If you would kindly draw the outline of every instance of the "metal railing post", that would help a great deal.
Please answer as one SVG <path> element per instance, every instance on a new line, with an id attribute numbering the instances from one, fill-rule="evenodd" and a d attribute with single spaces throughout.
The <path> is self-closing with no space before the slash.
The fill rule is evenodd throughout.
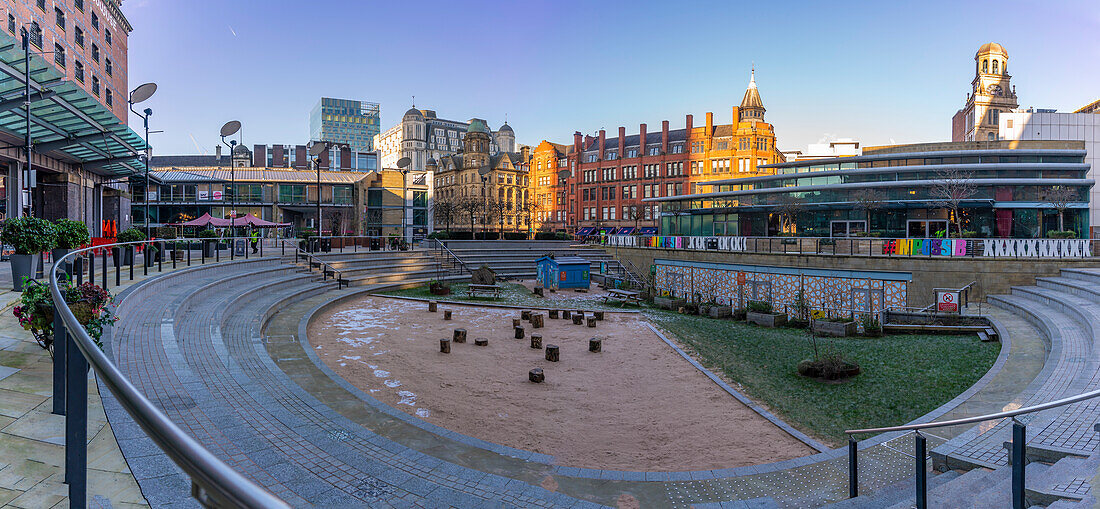
<path id="1" fill-rule="evenodd" d="M 136 260 L 136 248 L 133 244 L 126 246 L 129 250 L 130 255 L 129 266 L 129 280 L 132 281 L 134 280 L 134 264 Z"/>
<path id="2" fill-rule="evenodd" d="M 1012 497 L 1013 509 L 1023 509 L 1026 507 L 1025 494 L 1025 484 L 1026 462 L 1025 452 L 1026 446 L 1026 426 L 1014 418 L 1013 419 L 1011 459 Z"/>
<path id="3" fill-rule="evenodd" d="M 163 259 L 164 255 L 167 250 L 165 243 L 158 243 L 166 248 L 162 249 L 159 245 L 156 254 L 157 252 L 158 272 L 163 272 Z"/>
<path id="4" fill-rule="evenodd" d="M 918 431 L 915 435 L 915 456 L 916 478 L 916 509 L 927 509 L 927 497 L 926 438 Z"/>
<path id="5" fill-rule="evenodd" d="M 65 431 L 65 481 L 69 486 L 69 499 L 71 507 L 84 507 L 86 503 L 87 479 L 87 393 L 88 363 L 72 339 L 66 333 L 66 408 Z"/>
<path id="6" fill-rule="evenodd" d="M 854 437 L 849 436 L 848 447 L 848 464 L 849 486 L 849 498 L 854 498 L 858 497 L 858 474 L 857 443 Z"/>
<path id="7" fill-rule="evenodd" d="M 178 247 L 178 243 L 174 242 L 173 241 L 172 260 L 172 268 L 174 271 L 177 267 L 177 259 L 176 255 L 179 251 Z"/>
<path id="8" fill-rule="evenodd" d="M 95 281 L 95 255 L 94 250 L 87 252 L 88 256 L 88 281 L 94 283 Z"/>
<path id="9" fill-rule="evenodd" d="M 151 256 L 151 248 L 153 244 L 149 243 L 150 244 L 143 244 L 143 257 L 142 261 L 143 271 L 143 276 L 148 276 L 148 268 L 149 264 L 148 261 L 148 257 Z"/>
<path id="10" fill-rule="evenodd" d="M 68 348 L 66 331 L 63 320 L 55 304 L 53 308 L 54 315 L 53 348 L 53 413 L 59 415 L 65 415 L 66 407 L 66 376 L 67 354 Z"/>
<path id="11" fill-rule="evenodd" d="M 216 263 L 220 262 L 220 242 L 214 244 L 215 246 L 215 261 Z M 232 253 L 232 248 L 231 251 Z"/>
<path id="12" fill-rule="evenodd" d="M 117 252 L 118 256 L 114 256 L 115 253 L 111 253 L 115 259 L 115 283 L 116 287 L 121 286 L 121 274 L 122 262 L 121 258 L 125 257 L 124 252 L 125 247 L 123 246 L 117 248 Z"/>

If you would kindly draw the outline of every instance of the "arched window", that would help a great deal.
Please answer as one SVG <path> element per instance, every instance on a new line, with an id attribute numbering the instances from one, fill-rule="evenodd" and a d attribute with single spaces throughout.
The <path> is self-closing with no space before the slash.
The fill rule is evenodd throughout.
<path id="1" fill-rule="evenodd" d="M 993 74 L 999 74 L 999 61 L 997 60 L 993 60 L 992 70 Z"/>
<path id="2" fill-rule="evenodd" d="M 984 73 L 988 73 L 988 60 L 983 60 L 982 63 L 982 72 Z"/>
<path id="3" fill-rule="evenodd" d="M 993 132 L 989 132 L 988 134 L 987 132 L 987 139 L 990 141 L 994 141 L 995 139 L 995 135 Z"/>

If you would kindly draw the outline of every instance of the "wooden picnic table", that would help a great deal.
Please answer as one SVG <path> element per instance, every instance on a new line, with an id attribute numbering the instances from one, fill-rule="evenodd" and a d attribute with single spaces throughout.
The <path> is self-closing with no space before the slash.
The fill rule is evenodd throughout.
<path id="1" fill-rule="evenodd" d="M 467 296 L 472 297 L 480 295 L 487 295 L 496 298 L 501 298 L 502 286 L 494 284 L 490 285 L 480 284 L 468 284 L 466 292 Z"/>
<path id="2" fill-rule="evenodd" d="M 607 303 L 612 300 L 616 300 L 622 304 L 632 302 L 636 304 L 640 304 L 640 293 L 636 291 L 617 289 L 612 288 L 607 290 L 607 295 L 604 296 L 604 302 Z"/>

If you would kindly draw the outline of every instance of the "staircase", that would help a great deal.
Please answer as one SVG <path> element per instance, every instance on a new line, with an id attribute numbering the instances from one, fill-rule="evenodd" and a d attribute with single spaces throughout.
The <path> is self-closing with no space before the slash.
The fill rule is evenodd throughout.
<path id="1" fill-rule="evenodd" d="M 1058 276 L 1037 278 L 1035 286 L 1013 287 L 1009 295 L 988 296 L 987 302 L 1030 323 L 1047 340 L 1048 352 L 1042 371 L 1012 404 L 1030 406 L 1100 389 L 1100 269 L 1063 269 Z M 1093 507 L 1098 502 L 1089 484 L 1100 468 L 1100 404 L 1097 398 L 1018 417 L 1027 426 L 1025 496 L 1030 507 L 1067 508 Z M 1011 471 L 1007 451 L 1011 446 L 1011 419 L 982 423 L 935 448 L 929 455 L 935 470 L 929 473 L 928 507 L 1011 508 Z M 915 482 L 910 479 L 884 489 L 830 505 L 835 508 L 915 507 Z"/>
<path id="2" fill-rule="evenodd" d="M 519 241 L 515 240 L 495 241 L 483 241 L 445 240 L 445 245 L 468 269 L 473 270 L 485 264 L 500 277 L 511 279 L 533 279 L 537 276 L 536 260 L 548 254 L 559 256 L 578 256 L 591 262 L 591 274 L 595 276 L 600 274 L 600 263 L 618 263 L 602 249 L 581 245 L 575 245 L 568 241 Z M 440 263 L 449 263 L 449 254 L 445 253 L 441 255 L 437 253 Z"/>

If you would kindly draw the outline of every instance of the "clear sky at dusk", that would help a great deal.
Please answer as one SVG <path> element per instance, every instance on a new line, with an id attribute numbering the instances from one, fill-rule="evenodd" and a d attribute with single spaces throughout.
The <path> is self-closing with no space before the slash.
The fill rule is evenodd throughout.
<path id="1" fill-rule="evenodd" d="M 134 26 L 129 42 L 130 86 L 155 80 L 161 88 L 148 105 L 155 110 L 151 128 L 165 130 L 151 140 L 157 154 L 212 153 L 219 127 L 230 118 L 243 121 L 243 143 L 304 143 L 308 137 L 308 113 L 320 95 L 381 102 L 383 131 L 396 123 L 416 95 L 416 105 L 452 119 L 485 118 L 495 130 L 507 117 L 520 143 L 537 144 L 541 139 L 569 143 L 573 132 L 615 131 L 622 124 L 632 133 L 641 121 L 657 127 L 666 118 L 674 128 L 683 127 L 684 115 L 714 111 L 717 122 L 729 123 L 732 107 L 741 101 L 753 62 L 768 121 L 775 125 L 780 150 L 800 149 L 825 137 L 854 137 L 867 145 L 950 140 L 950 117 L 963 105 L 973 76 L 973 55 L 980 45 L 993 40 L 1004 45 L 1021 105 L 1072 110 L 1100 97 L 1100 2 L 677 2 L 266 0 L 125 0 L 123 10 Z"/>

